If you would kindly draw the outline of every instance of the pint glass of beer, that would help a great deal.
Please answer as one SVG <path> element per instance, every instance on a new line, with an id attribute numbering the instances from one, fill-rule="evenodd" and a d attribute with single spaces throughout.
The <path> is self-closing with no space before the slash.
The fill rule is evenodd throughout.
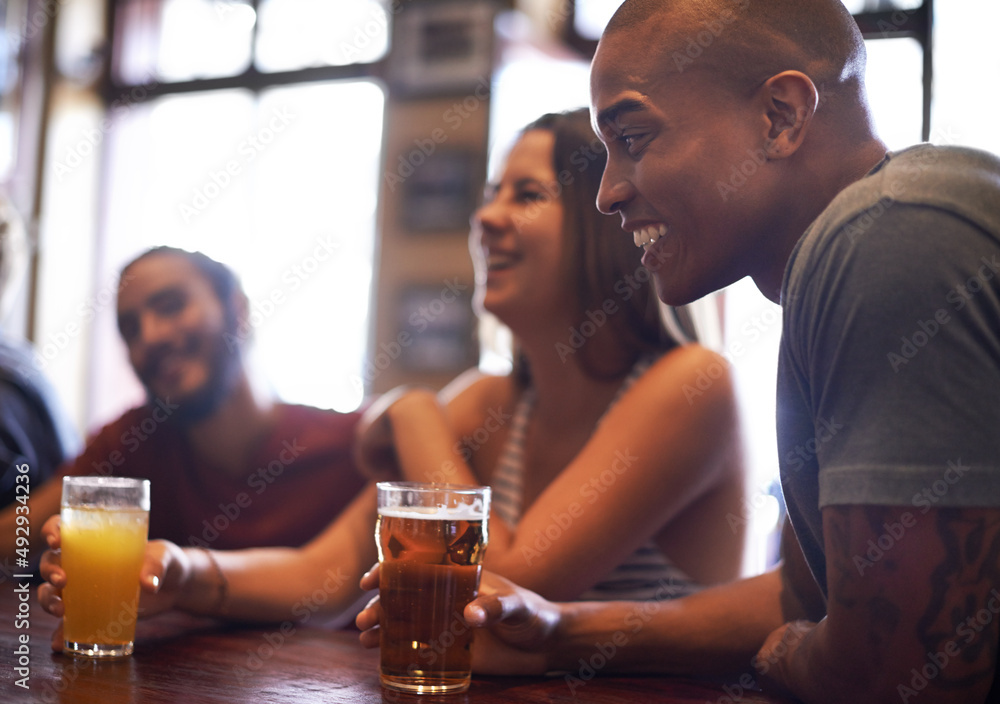
<path id="1" fill-rule="evenodd" d="M 378 510 L 376 538 L 381 566 L 380 583 L 381 619 L 380 623 L 381 681 L 386 688 L 416 694 L 438 694 L 464 691 L 470 686 L 472 632 L 462 617 L 463 608 L 477 595 L 482 562 L 488 539 L 490 488 L 444 484 L 424 484 L 404 482 L 382 482 L 377 484 Z"/>
<path id="2" fill-rule="evenodd" d="M 98 658 L 121 658 L 132 654 L 139 592 L 139 578 L 147 541 L 150 481 L 115 477 L 64 477 L 61 510 L 61 563 L 67 579 L 62 596 L 64 604 L 64 651 L 70 654 Z"/>

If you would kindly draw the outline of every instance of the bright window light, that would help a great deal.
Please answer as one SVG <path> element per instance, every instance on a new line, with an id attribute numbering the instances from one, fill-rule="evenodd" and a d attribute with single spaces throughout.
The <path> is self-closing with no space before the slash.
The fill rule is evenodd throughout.
<path id="1" fill-rule="evenodd" d="M 890 149 L 895 150 L 920 142 L 922 134 L 923 51 L 919 42 L 911 38 L 866 40 L 868 58 L 866 85 L 878 133 Z"/>
<path id="2" fill-rule="evenodd" d="M 216 91 L 165 97 L 132 109 L 110 136 L 106 240 L 100 280 L 116 274 L 124 263 L 149 246 L 164 244 L 199 250 L 228 264 L 239 274 L 251 304 L 250 320 L 241 333 L 253 338 L 253 361 L 282 400 L 341 410 L 357 408 L 362 398 L 361 371 L 365 358 L 384 94 L 380 87 L 367 80 L 273 88 L 256 97 L 246 90 Z M 142 398 L 141 390 L 130 376 L 111 310 L 96 334 L 95 375 L 97 386 L 91 417 L 107 420 Z"/>
<path id="3" fill-rule="evenodd" d="M 344 65 L 373 62 L 381 58 L 388 51 L 389 19 L 383 3 L 378 0 L 344 2 L 327 0 L 262 0 L 260 7 L 260 23 L 257 41 L 257 65 L 261 71 L 280 71 L 327 65 Z"/>
<path id="4" fill-rule="evenodd" d="M 599 39 L 610 18 L 622 3 L 622 0 L 576 0 L 575 7 L 574 27 L 580 36 L 590 39 Z"/>
<path id="5" fill-rule="evenodd" d="M 589 105 L 589 62 L 553 59 L 530 47 L 519 47 L 516 51 L 512 51 L 495 75 L 493 85 L 490 123 L 491 163 L 490 174 L 494 173 L 497 159 L 504 159 L 504 153 L 520 130 L 527 124 L 545 113 L 576 109 Z"/>
<path id="6" fill-rule="evenodd" d="M 249 4 L 242 2 L 213 2 L 209 0 L 166 0 L 163 5 L 157 76 L 163 81 L 177 81 L 234 75 L 249 67 L 252 31 L 255 21 L 255 13 Z"/>

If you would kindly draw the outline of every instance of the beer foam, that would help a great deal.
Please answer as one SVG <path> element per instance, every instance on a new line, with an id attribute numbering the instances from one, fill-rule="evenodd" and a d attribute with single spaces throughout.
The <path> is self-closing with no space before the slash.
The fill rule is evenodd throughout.
<path id="1" fill-rule="evenodd" d="M 396 518 L 431 520 L 459 520 L 472 521 L 485 520 L 486 516 L 481 502 L 477 500 L 473 505 L 466 505 L 455 507 L 403 507 L 397 506 L 379 507 L 378 512 L 381 516 Z"/>

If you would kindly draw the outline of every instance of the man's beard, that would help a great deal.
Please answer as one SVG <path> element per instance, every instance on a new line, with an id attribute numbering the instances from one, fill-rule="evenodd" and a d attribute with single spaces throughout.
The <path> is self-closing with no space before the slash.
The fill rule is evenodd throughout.
<path id="1" fill-rule="evenodd" d="M 232 392 L 243 364 L 242 347 L 238 345 L 230 346 L 223 342 L 228 339 L 235 339 L 237 324 L 234 313 L 226 312 L 226 331 L 213 340 L 208 361 L 209 371 L 205 383 L 192 393 L 180 399 L 163 399 L 161 401 L 178 404 L 172 416 L 180 424 L 186 426 L 194 425 L 215 413 Z M 150 402 L 155 403 L 156 397 L 147 385 L 147 395 Z"/>

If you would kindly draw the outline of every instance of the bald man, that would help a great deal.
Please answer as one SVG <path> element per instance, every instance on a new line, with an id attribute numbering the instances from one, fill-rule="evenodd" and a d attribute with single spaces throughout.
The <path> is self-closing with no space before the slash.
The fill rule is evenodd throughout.
<path id="1" fill-rule="evenodd" d="M 794 534 L 787 530 L 782 568 L 668 604 L 552 604 L 497 580 L 465 612 L 471 624 L 489 623 L 510 648 L 482 639 L 477 655 L 485 671 L 564 671 L 572 689 L 602 669 L 704 674 L 741 673 L 740 687 L 765 685 L 809 702 L 984 702 L 1000 697 L 993 685 L 1000 628 L 1000 171 L 1000 159 L 977 151 L 924 145 L 890 154 L 875 133 L 864 88 L 865 45 L 850 15 L 838 0 L 770 0 L 766 2 L 627 0 L 609 23 L 594 58 L 591 77 L 592 117 L 610 154 L 597 204 L 602 212 L 621 214 L 623 228 L 642 248 L 661 300 L 678 306 L 747 276 L 785 309 L 778 389 L 781 476 Z M 358 618 L 361 626 L 371 626 L 371 609 Z"/>

